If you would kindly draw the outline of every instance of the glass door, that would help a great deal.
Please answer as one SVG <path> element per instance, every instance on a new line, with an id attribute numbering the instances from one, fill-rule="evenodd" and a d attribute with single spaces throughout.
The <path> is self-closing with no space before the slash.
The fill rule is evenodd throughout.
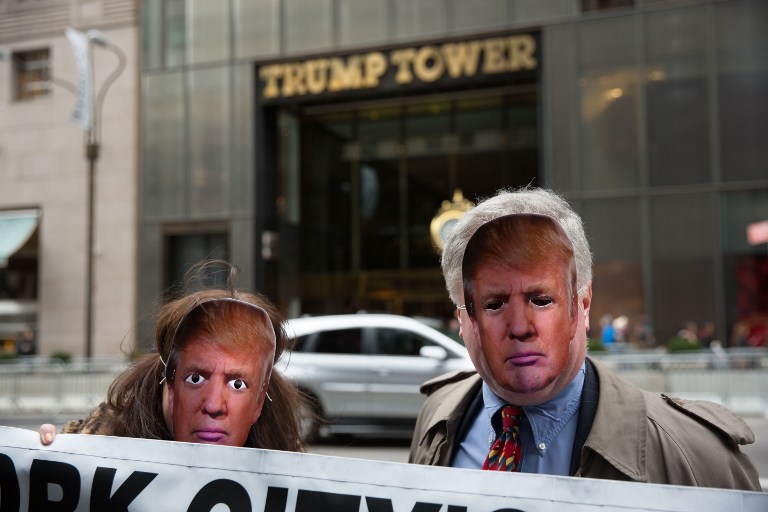
<path id="1" fill-rule="evenodd" d="M 470 201 L 490 195 L 500 188 L 537 184 L 539 173 L 538 112 L 536 88 L 532 86 L 515 91 L 454 94 L 352 104 L 323 105 L 279 112 L 278 185 L 277 205 L 280 222 L 279 300 L 287 315 L 348 313 L 364 310 L 446 319 L 452 312 L 440 270 L 439 255 L 430 237 L 429 225 L 444 201 L 452 199 L 455 190 L 461 189 Z"/>

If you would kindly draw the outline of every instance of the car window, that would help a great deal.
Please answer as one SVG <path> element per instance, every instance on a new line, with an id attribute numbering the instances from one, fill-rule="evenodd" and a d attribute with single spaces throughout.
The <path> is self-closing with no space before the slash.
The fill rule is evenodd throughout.
<path id="1" fill-rule="evenodd" d="M 290 350 L 298 352 L 306 351 L 306 347 L 308 342 L 309 335 L 305 335 L 296 338 L 292 345 L 290 346 Z"/>
<path id="2" fill-rule="evenodd" d="M 323 331 L 315 333 L 314 344 L 306 343 L 304 347 L 305 351 L 318 353 L 341 354 L 360 354 L 362 349 L 362 329 L 355 328 L 353 329 L 343 329 Z"/>
<path id="3" fill-rule="evenodd" d="M 413 332 L 400 329 L 386 328 L 381 328 L 376 330 L 375 342 L 373 346 L 373 353 L 380 355 L 418 356 L 422 346 L 432 344 L 429 340 Z"/>

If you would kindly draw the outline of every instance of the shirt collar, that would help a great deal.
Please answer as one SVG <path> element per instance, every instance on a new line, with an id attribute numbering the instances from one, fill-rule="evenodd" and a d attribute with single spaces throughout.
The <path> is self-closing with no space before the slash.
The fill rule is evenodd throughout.
<path id="1" fill-rule="evenodd" d="M 580 370 L 571 382 L 557 395 L 545 403 L 522 407 L 531 429 L 536 446 L 550 446 L 553 440 L 578 411 L 585 377 L 585 363 L 583 362 Z M 507 403 L 495 394 L 485 382 L 482 383 L 482 390 L 484 409 L 489 421 L 498 410 Z"/>

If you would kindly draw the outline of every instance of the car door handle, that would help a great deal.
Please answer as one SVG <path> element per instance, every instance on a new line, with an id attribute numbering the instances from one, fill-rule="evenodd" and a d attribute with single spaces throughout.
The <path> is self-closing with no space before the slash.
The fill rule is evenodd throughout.
<path id="1" fill-rule="evenodd" d="M 387 376 L 391 374 L 393 372 L 389 369 L 379 369 L 377 373 L 382 376 Z"/>

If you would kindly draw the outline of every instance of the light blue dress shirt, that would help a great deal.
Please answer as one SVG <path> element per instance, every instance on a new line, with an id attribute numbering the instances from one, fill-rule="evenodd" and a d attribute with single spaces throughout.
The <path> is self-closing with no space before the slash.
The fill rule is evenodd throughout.
<path id="1" fill-rule="evenodd" d="M 570 384 L 551 400 L 543 404 L 523 407 L 524 415 L 520 427 L 520 436 L 523 449 L 520 472 L 569 476 L 572 451 L 578 420 L 578 413 L 585 375 L 585 367 L 583 363 L 580 371 Z M 491 422 L 493 415 L 506 403 L 492 392 L 484 381 L 482 387 L 483 406 L 467 428 L 452 461 L 452 467 L 475 469 L 481 469 L 488 453 L 497 436 Z"/>

